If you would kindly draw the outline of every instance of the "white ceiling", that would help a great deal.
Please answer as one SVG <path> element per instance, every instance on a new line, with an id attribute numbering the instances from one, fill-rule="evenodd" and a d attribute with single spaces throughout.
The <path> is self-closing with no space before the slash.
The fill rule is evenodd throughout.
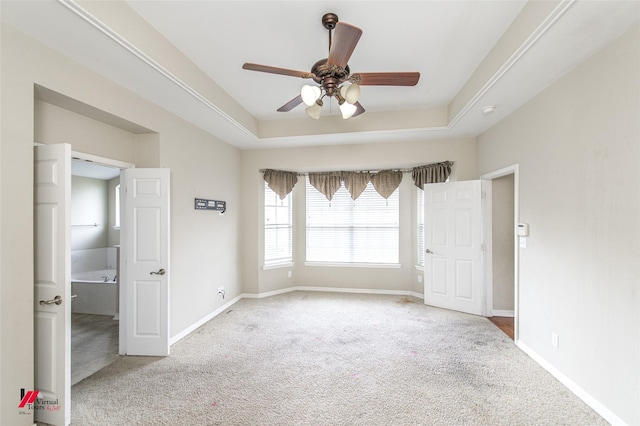
<path id="1" fill-rule="evenodd" d="M 543 15 L 525 1 L 158 1 L 90 2 L 68 0 L 1 3 L 2 20 L 222 139 L 241 148 L 257 148 L 477 136 L 629 28 L 640 16 L 639 1 L 563 1 L 548 3 Z M 349 62 L 351 72 L 418 71 L 422 75 L 416 87 L 388 87 L 362 86 L 361 102 L 368 112 L 345 122 L 335 115 L 339 108 L 325 104 L 322 117 L 317 123 L 304 115 L 304 104 L 285 114 L 275 110 L 294 97 L 308 80 L 240 69 L 245 61 L 308 72 L 315 61 L 327 56 L 328 33 L 321 23 L 323 13 L 335 12 L 341 20 L 362 28 L 363 34 Z M 496 105 L 495 112 L 487 117 L 479 111 L 485 105 Z"/>
<path id="2" fill-rule="evenodd" d="M 189 2 L 187 7 L 183 2 L 173 1 L 159 5 L 155 2 L 129 2 L 132 8 L 157 29 L 253 115 L 260 120 L 284 118 L 275 109 L 299 94 L 300 87 L 308 82 L 295 78 L 241 70 L 244 61 L 310 72 L 312 64 L 328 55 L 328 31 L 322 26 L 321 19 L 326 12 L 336 12 L 340 19 L 363 29 L 363 34 L 349 62 L 351 72 L 419 71 L 422 79 L 416 87 L 367 87 L 362 90 L 363 104 L 368 111 L 385 111 L 391 109 L 414 109 L 446 105 L 456 94 L 524 5 L 525 1 L 501 2 L 348 2 L 305 1 L 297 2 Z M 304 116 L 304 109 L 301 105 L 288 115 Z"/>

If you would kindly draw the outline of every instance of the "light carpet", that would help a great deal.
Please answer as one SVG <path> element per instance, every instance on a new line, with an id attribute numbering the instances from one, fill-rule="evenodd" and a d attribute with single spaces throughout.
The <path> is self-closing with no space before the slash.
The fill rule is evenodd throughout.
<path id="1" fill-rule="evenodd" d="M 173 346 L 169 358 L 123 356 L 97 373 L 72 387 L 72 424 L 77 425 L 598 425 L 607 423 L 541 367 L 515 346 L 511 340 L 485 318 L 425 306 L 420 300 L 398 296 L 303 292 L 293 292 L 262 299 L 243 299 Z"/>

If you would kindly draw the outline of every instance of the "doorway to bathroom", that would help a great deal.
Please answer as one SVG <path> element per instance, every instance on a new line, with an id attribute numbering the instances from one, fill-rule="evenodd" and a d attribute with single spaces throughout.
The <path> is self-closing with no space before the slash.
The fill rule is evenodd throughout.
<path id="1" fill-rule="evenodd" d="M 119 197 L 120 167 L 99 164 L 78 158 L 73 158 L 71 170 L 71 228 L 70 232 L 71 254 L 71 385 L 76 383 L 98 371 L 117 359 L 119 351 L 119 319 L 120 273 L 119 269 L 120 245 L 120 201 Z"/>

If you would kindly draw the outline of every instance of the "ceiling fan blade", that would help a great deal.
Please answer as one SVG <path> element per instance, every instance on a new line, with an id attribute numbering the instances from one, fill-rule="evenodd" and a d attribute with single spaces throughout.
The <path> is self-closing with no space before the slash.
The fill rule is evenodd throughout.
<path id="1" fill-rule="evenodd" d="M 287 69 L 269 66 L 251 63 L 245 63 L 242 67 L 243 69 L 262 72 L 283 75 L 304 78 L 312 78 L 316 76 L 309 72 Z"/>
<path id="2" fill-rule="evenodd" d="M 377 85 L 400 86 L 414 86 L 418 83 L 420 76 L 420 72 L 374 72 L 372 73 L 359 73 L 351 75 L 356 80 L 358 75 L 360 79 L 360 85 Z"/>
<path id="3" fill-rule="evenodd" d="M 362 29 L 352 25 L 342 22 L 338 22 L 335 28 L 327 62 L 328 64 L 337 65 L 343 68 L 346 66 L 362 34 Z"/>
<path id="4" fill-rule="evenodd" d="M 355 117 L 365 112 L 365 110 L 363 106 L 358 102 L 355 103 L 357 104 L 354 104 L 357 108 L 356 112 L 351 116 L 354 117 Z"/>
<path id="5" fill-rule="evenodd" d="M 280 112 L 287 112 L 291 110 L 303 102 L 302 99 L 301 95 L 296 96 L 298 97 L 293 98 L 293 99 L 282 106 L 276 111 Z"/>

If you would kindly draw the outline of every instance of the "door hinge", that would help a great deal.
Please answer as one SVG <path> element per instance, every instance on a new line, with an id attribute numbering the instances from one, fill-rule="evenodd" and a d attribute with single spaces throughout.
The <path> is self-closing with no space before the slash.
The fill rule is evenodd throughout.
<path id="1" fill-rule="evenodd" d="M 486 251 L 486 246 L 485 244 L 481 244 L 481 251 L 484 252 Z"/>
<path id="2" fill-rule="evenodd" d="M 481 197 L 482 199 L 486 199 L 487 194 L 486 191 L 481 191 Z"/>

